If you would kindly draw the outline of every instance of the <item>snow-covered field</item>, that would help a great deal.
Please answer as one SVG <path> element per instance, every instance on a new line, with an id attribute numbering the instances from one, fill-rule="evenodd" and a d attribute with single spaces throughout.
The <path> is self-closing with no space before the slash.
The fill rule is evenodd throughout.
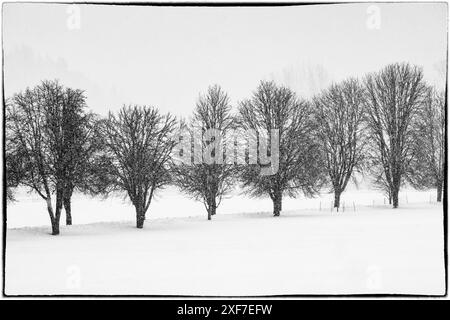
<path id="1" fill-rule="evenodd" d="M 390 293 L 415 294 L 442 294 L 444 290 L 443 220 L 442 205 L 434 203 L 434 193 L 408 191 L 401 194 L 401 209 L 394 210 L 385 205 L 382 196 L 375 192 L 351 191 L 345 194 L 346 210 L 338 214 L 330 211 L 330 194 L 313 200 L 285 200 L 282 217 L 272 218 L 270 200 L 227 200 L 212 221 L 207 221 L 202 207 L 183 197 L 167 196 L 154 203 L 144 229 L 134 229 L 134 212 L 131 206 L 118 200 L 84 200 L 80 198 L 74 202 L 74 226 L 62 226 L 60 236 L 51 236 L 43 201 L 20 202 L 8 207 L 8 226 L 6 252 L 6 294 L 129 294 L 170 295 L 252 295 Z M 25 216 L 41 227 L 22 227 Z M 111 222 L 94 222 L 104 219 Z M 24 211 L 28 205 L 31 211 Z"/>
<path id="2" fill-rule="evenodd" d="M 135 218 L 135 211 L 128 199 L 119 196 L 103 199 L 96 197 L 94 198 L 79 194 L 75 194 L 72 199 L 73 220 L 74 224 L 84 224 L 96 222 L 131 220 Z M 203 204 L 192 200 L 188 197 L 179 193 L 175 188 L 167 188 L 159 193 L 153 201 L 147 214 L 150 219 L 195 216 L 201 215 L 206 216 L 206 212 Z M 8 228 L 36 226 L 48 226 L 50 222 L 46 208 L 46 203 L 34 193 L 29 194 L 23 189 L 16 193 L 17 202 L 8 205 Z M 248 198 L 237 190 L 222 201 L 218 210 L 219 215 L 252 212 L 266 212 L 272 210 L 273 206 L 272 201 L 268 198 L 256 199 Z M 363 188 L 358 189 L 353 185 L 349 185 L 341 198 L 341 205 L 348 211 L 361 206 L 380 206 L 387 205 L 387 200 L 381 192 Z M 326 211 L 331 212 L 332 203 L 334 198 L 333 194 L 325 193 L 326 189 L 321 196 L 310 199 L 302 197 L 295 199 L 284 197 L 283 202 L 283 210 L 297 210 L 302 209 Z M 427 203 L 435 202 L 436 198 L 435 190 L 421 192 L 411 189 L 405 189 L 400 194 L 400 204 Z"/>

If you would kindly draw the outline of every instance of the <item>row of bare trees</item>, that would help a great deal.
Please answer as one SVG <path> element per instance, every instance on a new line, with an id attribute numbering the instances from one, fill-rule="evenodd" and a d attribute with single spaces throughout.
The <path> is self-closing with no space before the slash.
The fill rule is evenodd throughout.
<path id="1" fill-rule="evenodd" d="M 420 68 L 406 64 L 393 64 L 387 66 L 379 72 L 367 75 L 362 81 L 353 79 L 334 85 L 314 99 L 316 119 L 319 125 L 318 136 L 322 143 L 330 185 L 335 195 L 334 207 L 339 208 L 340 196 L 354 172 L 367 172 L 372 177 L 374 185 L 385 193 L 393 207 L 397 208 L 399 204 L 398 196 L 401 186 L 408 182 L 418 189 L 437 188 L 437 201 L 441 201 L 444 178 L 445 158 L 445 93 L 427 85 L 423 79 L 423 74 Z"/>
<path id="2" fill-rule="evenodd" d="M 323 187 L 329 187 L 335 196 L 334 207 L 339 208 L 341 195 L 356 172 L 367 173 L 372 177 L 374 185 L 386 193 L 394 208 L 398 207 L 398 194 L 402 184 L 409 183 L 419 189 L 436 187 L 440 202 L 444 180 L 445 156 L 445 95 L 425 84 L 420 68 L 406 64 L 393 64 L 360 80 L 352 78 L 333 85 L 310 101 L 300 99 L 291 89 L 263 80 L 250 97 L 239 103 L 237 113 L 233 115 L 229 97 L 218 85 L 212 86 L 198 99 L 192 118 L 178 120 L 170 114 L 161 114 L 157 108 L 146 106 L 125 106 L 117 112 L 102 118 L 88 111 L 83 91 L 65 88 L 56 81 L 46 81 L 32 89 L 16 94 L 6 102 L 6 143 L 7 197 L 14 199 L 13 188 L 22 185 L 30 188 L 46 201 L 53 234 L 59 234 L 59 222 L 63 207 L 66 213 L 66 224 L 72 224 L 71 198 L 74 191 L 104 196 L 118 192 L 125 193 L 135 208 L 137 228 L 142 228 L 155 192 L 171 184 L 204 204 L 209 221 L 226 195 L 238 184 L 251 196 L 268 196 L 273 200 L 273 216 L 281 215 L 283 196 L 296 197 L 301 194 L 310 197 L 318 194 Z"/>

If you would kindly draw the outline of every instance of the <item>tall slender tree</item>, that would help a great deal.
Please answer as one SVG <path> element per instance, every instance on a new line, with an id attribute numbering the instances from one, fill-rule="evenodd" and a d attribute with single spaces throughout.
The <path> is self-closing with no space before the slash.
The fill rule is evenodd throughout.
<path id="1" fill-rule="evenodd" d="M 69 107 L 63 119 L 63 138 L 66 148 L 65 153 L 63 205 L 66 215 L 66 225 L 72 225 L 72 208 L 71 201 L 74 190 L 86 192 L 86 185 L 88 180 L 89 170 L 88 168 L 93 160 L 94 155 L 102 148 L 95 128 L 96 124 L 96 117 L 93 113 L 84 111 L 86 107 L 85 98 L 81 91 L 71 90 L 67 90 L 67 103 Z"/>
<path id="2" fill-rule="evenodd" d="M 314 98 L 314 113 L 317 124 L 317 131 L 320 142 L 321 149 L 324 154 L 326 161 L 326 167 L 331 187 L 334 193 L 334 207 L 339 209 L 340 203 L 340 198 L 355 170 L 359 169 L 362 162 L 364 141 L 364 132 L 363 128 L 364 114 L 363 110 L 364 90 L 357 79 L 349 79 L 339 84 L 335 84 L 318 96 Z"/>
<path id="3" fill-rule="evenodd" d="M 445 92 L 430 87 L 428 89 L 418 117 L 416 119 L 414 126 L 414 156 L 408 174 L 408 181 L 415 187 L 419 189 L 430 188 L 436 188 L 437 192 L 437 201 L 441 203 L 444 180 L 445 156 Z"/>
<path id="4" fill-rule="evenodd" d="M 371 155 L 382 168 L 385 180 L 392 196 L 393 207 L 397 208 L 399 204 L 398 196 L 401 185 L 404 181 L 413 156 L 414 142 L 413 123 L 420 109 L 426 90 L 422 70 L 417 67 L 405 63 L 401 64 L 397 63 L 386 66 L 380 72 L 367 75 L 365 83 L 367 94 L 365 101 L 367 113 L 366 121 L 371 142 L 374 146 L 375 153 Z"/>
<path id="5" fill-rule="evenodd" d="M 176 148 L 180 152 L 184 152 L 184 161 L 177 160 L 177 154 L 172 168 L 175 184 L 185 193 L 204 204 L 209 221 L 214 216 L 225 195 L 232 190 L 235 179 L 235 166 L 226 159 L 226 145 L 228 137 L 233 125 L 233 119 L 230 112 L 231 108 L 228 96 L 219 85 L 209 86 L 206 94 L 199 97 L 193 116 L 189 124 L 184 124 L 181 129 L 185 132 L 184 148 Z"/>

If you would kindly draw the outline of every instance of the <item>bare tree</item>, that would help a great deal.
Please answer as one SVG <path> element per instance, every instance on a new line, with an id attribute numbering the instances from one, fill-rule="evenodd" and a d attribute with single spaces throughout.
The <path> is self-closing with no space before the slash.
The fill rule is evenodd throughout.
<path id="1" fill-rule="evenodd" d="M 408 174 L 408 181 L 415 187 L 419 189 L 430 188 L 437 188 L 437 200 L 439 203 L 442 199 L 442 194 L 444 179 L 445 157 L 445 91 L 439 91 L 433 88 L 429 88 L 426 94 L 423 105 L 420 110 L 420 114 L 416 119 L 414 126 L 414 156 Z"/>
<path id="2" fill-rule="evenodd" d="M 176 119 L 169 114 L 163 115 L 154 107 L 140 106 L 124 106 L 116 115 L 110 112 L 107 118 L 103 120 L 99 126 L 105 153 L 102 157 L 98 158 L 97 168 L 101 168 L 97 181 L 105 184 L 97 190 L 107 193 L 117 191 L 125 191 L 136 210 L 136 228 L 143 228 L 145 217 L 155 192 L 169 183 L 171 179 L 168 166 L 171 152 L 175 142 L 172 138 L 176 123 Z"/>
<path id="3" fill-rule="evenodd" d="M 66 215 L 66 225 L 72 225 L 72 213 L 71 199 L 75 189 L 84 193 L 89 192 L 89 182 L 91 173 L 90 168 L 98 151 L 102 149 L 101 141 L 98 136 L 96 128 L 97 120 L 95 114 L 88 112 L 84 112 L 84 97 L 74 92 L 70 92 L 68 101 L 73 105 L 72 111 L 65 116 L 63 125 L 65 128 L 63 138 L 67 147 L 66 154 L 64 182 L 63 204 Z"/>
<path id="4" fill-rule="evenodd" d="M 81 162 L 80 157 L 84 157 L 78 149 L 74 149 L 72 137 L 74 131 L 81 131 L 84 123 L 85 98 L 82 91 L 65 88 L 56 81 L 45 81 L 32 89 L 26 89 L 23 93 L 15 94 L 7 108 L 7 135 L 12 147 L 11 155 L 16 155 L 17 160 L 20 164 L 21 174 L 19 183 L 34 189 L 46 202 L 51 222 L 53 235 L 59 234 L 59 221 L 67 184 L 72 183 L 70 171 L 74 163 Z M 56 194 L 56 202 L 54 208 L 52 202 L 52 194 Z"/>
<path id="5" fill-rule="evenodd" d="M 8 146 L 6 146 L 5 154 L 6 182 L 6 200 L 9 202 L 15 202 L 16 200 L 14 192 L 14 189 L 18 187 L 20 183 L 21 175 L 20 158 L 15 151 L 8 152 Z"/>
<path id="6" fill-rule="evenodd" d="M 181 126 L 185 140 L 182 148 L 181 141 L 177 150 L 183 154 L 184 161 L 180 161 L 180 154 L 175 154 L 175 161 L 172 167 L 175 184 L 185 193 L 204 204 L 207 213 L 208 221 L 214 215 L 225 195 L 232 190 L 235 178 L 235 169 L 234 164 L 227 162 L 225 154 L 227 137 L 232 129 L 233 119 L 230 113 L 231 108 L 228 96 L 217 84 L 209 87 L 207 93 L 199 97 L 193 116 L 189 124 L 185 124 Z"/>
<path id="7" fill-rule="evenodd" d="M 298 99 L 293 91 L 283 86 L 278 86 L 273 82 L 262 81 L 251 98 L 241 102 L 239 107 L 238 126 L 248 134 L 253 131 L 256 136 L 249 139 L 257 141 L 257 161 L 254 165 L 249 161 L 251 150 L 247 150 L 246 160 L 248 165 L 241 166 L 240 176 L 244 187 L 251 196 L 260 197 L 268 194 L 273 202 L 273 216 L 279 216 L 282 209 L 282 199 L 284 195 L 294 197 L 303 192 L 307 197 L 318 193 L 323 182 L 323 161 L 318 142 L 315 136 L 315 126 L 310 105 L 305 101 Z M 278 153 L 278 167 L 267 175 L 262 173 L 268 164 L 263 159 Z M 271 146 L 270 150 L 259 147 L 265 144 L 268 139 Z M 274 129 L 278 131 L 276 136 L 271 136 Z M 273 162 L 269 166 L 273 166 Z"/>
<path id="8" fill-rule="evenodd" d="M 334 207 L 339 208 L 341 194 L 345 189 L 355 169 L 359 169 L 363 158 L 364 134 L 363 128 L 364 114 L 363 102 L 364 98 L 364 89 L 356 79 L 349 79 L 339 84 L 335 84 L 314 99 L 314 111 L 317 128 L 318 137 L 320 141 L 321 149 L 325 156 L 326 162 L 326 168 L 331 186 L 335 196 Z"/>
<path id="9" fill-rule="evenodd" d="M 388 184 L 394 208 L 398 208 L 398 196 L 401 185 L 405 178 L 413 156 L 414 137 L 413 132 L 413 122 L 423 101 L 423 97 L 426 89 L 423 79 L 422 70 L 417 67 L 399 63 L 389 65 L 377 73 L 368 75 L 365 82 L 367 93 L 366 103 L 368 132 L 377 153 L 372 155 L 382 167 L 385 181 Z"/>
<path id="10" fill-rule="evenodd" d="M 5 120 L 5 142 L 4 155 L 5 165 L 4 163 L 6 182 L 6 199 L 8 202 L 12 202 L 16 201 L 14 193 L 14 189 L 19 186 L 24 176 L 23 171 L 23 166 L 22 162 L 23 156 L 23 149 L 14 134 L 15 128 L 13 114 L 11 111 L 11 102 L 8 98 L 5 102 L 6 107 Z"/>

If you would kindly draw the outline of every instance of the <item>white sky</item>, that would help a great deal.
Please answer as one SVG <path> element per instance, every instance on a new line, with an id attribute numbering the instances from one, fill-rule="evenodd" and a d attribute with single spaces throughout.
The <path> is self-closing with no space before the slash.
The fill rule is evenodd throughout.
<path id="1" fill-rule="evenodd" d="M 80 29 L 71 30 L 67 26 L 69 5 L 59 4 L 6 3 L 3 9 L 3 42 L 5 58 L 5 95 L 9 96 L 44 79 L 58 79 L 65 85 L 86 90 L 89 105 L 93 111 L 104 114 L 109 110 L 117 110 L 125 103 L 156 105 L 163 111 L 185 116 L 192 112 L 198 95 L 212 84 L 220 84 L 229 94 L 233 103 L 249 96 L 261 79 L 275 79 L 293 86 L 297 92 L 307 97 L 330 83 L 351 76 L 362 76 L 365 72 L 375 71 L 392 62 L 408 62 L 422 66 L 427 80 L 434 84 L 443 85 L 447 43 L 447 5 L 443 3 L 430 3 L 376 4 L 380 9 L 380 29 L 370 29 L 366 26 L 369 4 L 316 5 L 289 7 L 150 7 L 80 5 Z"/>

